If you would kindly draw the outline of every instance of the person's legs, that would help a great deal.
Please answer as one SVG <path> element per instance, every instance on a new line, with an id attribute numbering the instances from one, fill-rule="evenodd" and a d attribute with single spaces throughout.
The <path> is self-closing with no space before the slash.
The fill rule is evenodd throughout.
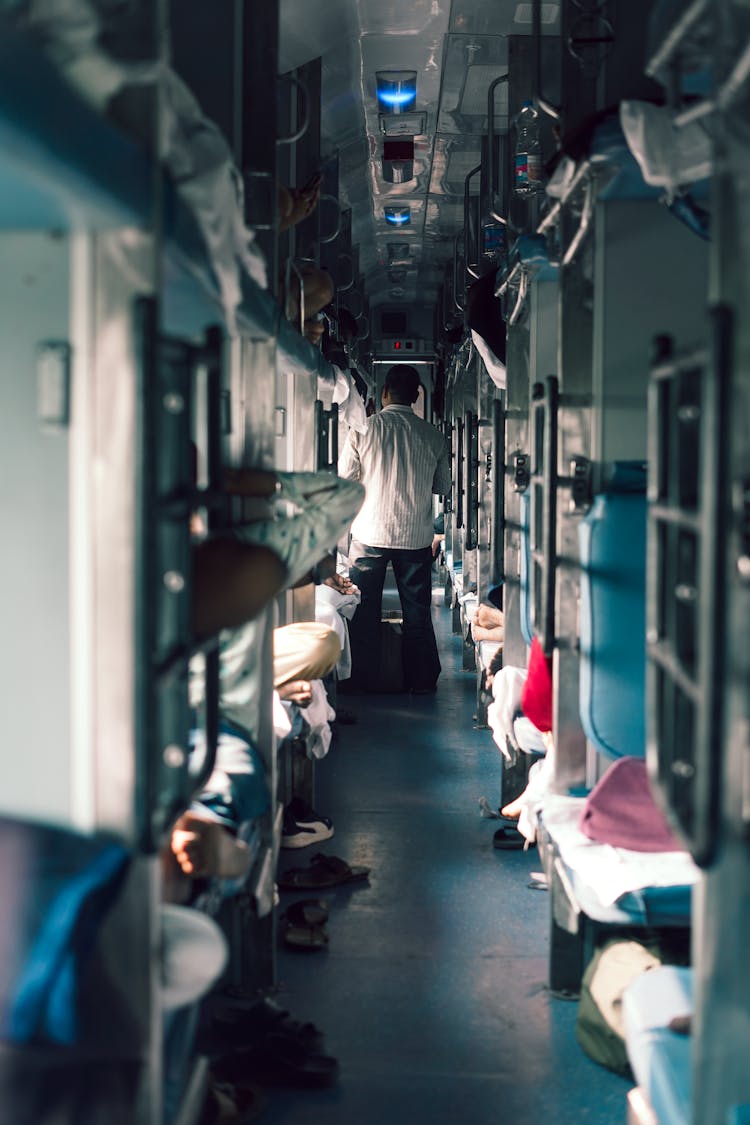
<path id="1" fill-rule="evenodd" d="M 390 552 L 383 548 L 371 547 L 352 539 L 349 558 L 350 566 L 349 577 L 361 592 L 361 602 L 349 624 L 352 664 L 352 686 L 373 687 L 378 683 L 380 668 L 380 627 L 382 611 L 382 595 L 386 571 Z"/>
<path id="2" fill-rule="evenodd" d="M 233 628 L 255 618 L 274 595 L 282 589 L 287 576 L 287 570 L 283 560 L 270 548 L 264 545 L 248 544 L 227 537 L 206 541 L 195 547 L 193 555 L 193 625 L 197 637 L 209 636 L 224 628 Z"/>
<path id="3" fill-rule="evenodd" d="M 321 679 L 332 671 L 341 656 L 341 644 L 335 631 L 320 621 L 295 622 L 275 629 L 273 638 L 274 660 L 274 685 L 277 689 L 294 681 L 305 681 Z"/>
<path id="4" fill-rule="evenodd" d="M 419 550 L 392 550 L 391 558 L 403 613 L 403 661 L 407 688 L 418 691 L 434 689 L 441 669 L 431 615 L 432 587 L 432 552 L 429 546 Z"/>

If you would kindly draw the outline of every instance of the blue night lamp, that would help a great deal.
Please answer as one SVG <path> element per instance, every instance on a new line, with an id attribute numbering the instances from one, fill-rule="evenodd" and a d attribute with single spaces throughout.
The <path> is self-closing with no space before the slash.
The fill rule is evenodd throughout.
<path id="1" fill-rule="evenodd" d="M 376 75 L 377 95 L 379 107 L 381 111 L 393 114 L 403 113 L 413 108 L 416 98 L 417 71 L 377 71 Z"/>
<path id="2" fill-rule="evenodd" d="M 399 227 L 409 224 L 411 219 L 410 206 L 403 207 L 387 206 L 385 209 L 385 219 L 388 224 Z"/>

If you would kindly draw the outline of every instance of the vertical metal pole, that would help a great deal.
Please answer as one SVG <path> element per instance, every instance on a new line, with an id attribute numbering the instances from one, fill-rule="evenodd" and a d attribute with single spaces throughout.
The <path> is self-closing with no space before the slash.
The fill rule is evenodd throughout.
<path id="1" fill-rule="evenodd" d="M 506 437 L 505 428 L 505 407 L 504 398 L 494 399 L 493 412 L 493 507 L 492 511 L 493 543 L 491 574 L 492 585 L 499 585 L 504 581 L 505 573 L 504 553 L 505 547 L 505 461 L 506 457 L 505 446 Z"/>
<path id="2" fill-rule="evenodd" d="M 245 190 L 245 217 L 248 225 L 255 229 L 258 243 L 267 260 L 272 285 L 278 275 L 277 244 L 277 152 L 276 89 L 278 64 L 279 0 L 263 0 L 263 4 L 251 0 L 242 2 L 242 75 L 237 87 L 241 92 L 241 165 Z"/>
<path id="3" fill-rule="evenodd" d="M 558 440 L 557 419 L 559 395 L 557 377 L 548 375 L 545 381 L 544 448 L 543 480 L 542 541 L 541 546 L 543 558 L 542 587 L 541 643 L 546 655 L 551 655 L 554 645 L 554 626 L 556 575 L 557 479 Z"/>

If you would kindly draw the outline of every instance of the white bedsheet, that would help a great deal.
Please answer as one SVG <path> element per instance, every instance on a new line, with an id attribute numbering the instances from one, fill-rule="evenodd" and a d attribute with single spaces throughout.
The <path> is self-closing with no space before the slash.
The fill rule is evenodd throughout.
<path id="1" fill-rule="evenodd" d="M 592 841 L 579 830 L 578 823 L 585 799 L 551 794 L 546 798 L 539 818 L 556 843 L 564 863 L 576 872 L 595 893 L 604 906 L 614 905 L 624 894 L 650 887 L 690 886 L 697 882 L 701 873 L 688 853 L 683 851 L 652 853 L 639 852 Z"/>

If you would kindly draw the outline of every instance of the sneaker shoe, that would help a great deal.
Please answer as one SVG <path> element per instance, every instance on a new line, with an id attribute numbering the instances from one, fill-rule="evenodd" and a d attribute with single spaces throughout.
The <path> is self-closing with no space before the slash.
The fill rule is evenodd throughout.
<path id="1" fill-rule="evenodd" d="M 281 839 L 281 848 L 298 849 L 330 839 L 334 834 L 333 822 L 330 818 L 322 816 L 309 806 L 299 800 L 295 799 L 285 808 Z"/>

